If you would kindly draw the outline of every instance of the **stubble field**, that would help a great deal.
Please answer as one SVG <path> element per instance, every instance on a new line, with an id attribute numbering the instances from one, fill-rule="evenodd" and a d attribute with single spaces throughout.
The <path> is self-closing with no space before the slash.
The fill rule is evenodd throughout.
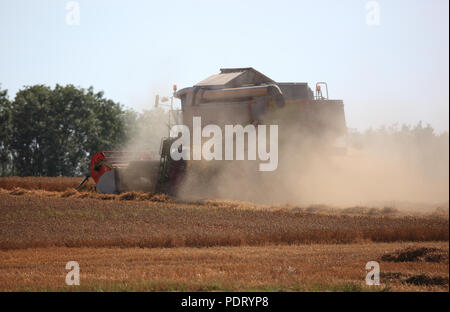
<path id="1" fill-rule="evenodd" d="M 88 192 L 76 192 L 72 188 L 79 182 L 79 178 L 1 178 L 0 183 L 0 290 L 153 290 L 282 290 L 301 291 L 306 290 L 329 291 L 387 290 L 396 291 L 411 290 L 448 291 L 448 238 L 449 234 L 448 213 L 440 211 L 424 214 L 410 214 L 389 208 L 352 207 L 344 209 L 335 209 L 324 207 L 299 207 L 292 205 L 258 205 L 246 202 L 215 200 L 178 200 L 162 195 L 131 193 L 116 195 L 104 195 Z M 81 269 L 81 286 L 65 286 L 66 261 L 78 261 Z M 365 264 L 369 261 L 380 262 L 381 286 L 365 286 Z"/>

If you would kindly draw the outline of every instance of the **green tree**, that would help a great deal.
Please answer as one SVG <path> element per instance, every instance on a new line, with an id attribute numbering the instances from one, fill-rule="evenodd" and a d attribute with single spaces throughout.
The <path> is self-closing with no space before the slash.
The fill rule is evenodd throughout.
<path id="1" fill-rule="evenodd" d="M 97 151 L 116 148 L 122 145 L 126 140 L 124 110 L 120 104 L 104 98 L 102 92 L 95 93 L 92 87 L 87 90 L 70 85 L 64 86 L 56 85 L 53 90 L 46 86 L 36 85 L 19 90 L 11 106 L 11 119 L 10 123 L 11 135 L 11 142 L 10 146 L 13 156 L 13 163 L 19 175 L 47 176 L 72 175 L 79 175 L 88 170 L 90 157 Z"/>
<path id="2" fill-rule="evenodd" d="M 10 112 L 11 104 L 7 94 L 7 90 L 3 90 L 2 91 L 0 87 L 0 176 L 4 176 L 10 174 L 12 170 L 11 165 L 11 159 L 9 149 L 10 135 L 10 131 L 9 127 L 10 123 Z"/>
<path id="3" fill-rule="evenodd" d="M 46 147 L 49 144 L 44 137 L 48 126 L 48 118 L 50 111 L 51 105 L 50 101 L 51 97 L 51 89 L 42 85 L 35 85 L 37 86 L 28 87 L 18 92 L 11 106 L 11 120 L 10 124 L 11 134 L 11 140 L 10 147 L 13 154 L 13 161 L 14 167 L 18 174 L 26 176 L 41 175 L 44 155 Z"/>

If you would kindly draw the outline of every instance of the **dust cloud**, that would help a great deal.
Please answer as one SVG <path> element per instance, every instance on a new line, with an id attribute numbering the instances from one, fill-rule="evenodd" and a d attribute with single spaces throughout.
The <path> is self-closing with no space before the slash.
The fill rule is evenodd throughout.
<path id="1" fill-rule="evenodd" d="M 191 161 L 188 165 L 188 173 L 179 194 L 182 197 L 196 196 L 214 198 L 245 200 L 268 204 L 281 203 L 290 203 L 303 206 L 321 204 L 340 207 L 359 206 L 407 208 L 412 209 L 427 207 L 448 206 L 449 196 L 449 140 L 448 133 L 436 134 L 432 128 L 419 123 L 415 126 L 391 126 L 363 132 L 349 130 L 345 140 L 345 149 L 333 150 L 326 148 L 327 144 L 318 144 L 316 137 L 292 136 L 279 146 L 279 168 L 274 172 L 258 172 L 256 161 Z"/>
<path id="2" fill-rule="evenodd" d="M 262 172 L 258 170 L 259 161 L 188 161 L 187 173 L 177 195 L 182 198 L 208 198 L 242 200 L 268 204 L 289 203 L 302 206 L 317 205 L 326 205 L 340 207 L 360 206 L 405 208 L 415 209 L 443 207 L 448 208 L 449 196 L 449 136 L 447 132 L 437 133 L 429 126 L 424 126 L 420 123 L 413 126 L 393 126 L 367 130 L 362 132 L 349 129 L 345 141 L 345 148 L 335 151 L 324 148 L 330 144 L 319 144 L 316 137 L 303 135 L 294 135 L 280 139 L 278 169 L 273 172 Z M 151 109 L 135 116 L 127 149 L 151 151 L 153 160 L 159 160 L 158 150 L 162 138 L 168 136 L 168 112 L 162 109 Z"/>
<path id="3" fill-rule="evenodd" d="M 128 127 L 127 132 L 130 135 L 124 148 L 125 150 L 134 151 L 144 151 L 149 153 L 152 159 L 159 161 L 159 150 L 162 138 L 167 137 L 168 135 L 168 112 L 162 108 L 154 108 L 149 110 L 145 110 L 139 113 L 134 112 L 130 112 L 127 118 L 130 118 L 127 122 Z"/>

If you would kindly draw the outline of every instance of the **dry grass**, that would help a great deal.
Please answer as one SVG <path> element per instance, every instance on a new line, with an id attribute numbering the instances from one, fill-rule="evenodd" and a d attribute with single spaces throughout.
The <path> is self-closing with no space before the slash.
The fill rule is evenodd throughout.
<path id="1" fill-rule="evenodd" d="M 59 191 L 59 192 L 74 188 L 82 181 L 82 177 L 0 177 L 0 188 L 8 190 L 12 190 L 18 188 L 29 190 Z M 94 185 L 92 179 L 90 179 L 89 183 L 90 187 Z"/>
<path id="2" fill-rule="evenodd" d="M 36 189 L 25 189 L 18 187 L 16 187 L 11 190 L 4 189 L 0 188 L 0 194 L 19 195 L 30 195 L 42 197 L 62 198 L 66 198 L 70 197 L 80 199 L 91 199 L 110 200 L 114 200 L 141 201 L 170 202 L 173 200 L 165 194 L 157 194 L 138 192 L 129 192 L 118 194 L 104 194 L 93 191 L 85 192 L 80 192 L 72 188 L 68 188 L 64 191 L 51 191 Z"/>
<path id="3" fill-rule="evenodd" d="M 149 290 L 153 291 L 198 290 L 341 291 L 378 290 L 448 291 L 448 252 L 449 222 L 448 213 L 429 215 L 408 215 L 390 208 L 355 207 L 340 209 L 323 206 L 297 207 L 292 205 L 270 206 L 238 201 L 216 200 L 179 200 L 159 194 L 132 192 L 116 195 L 74 191 L 73 187 L 80 182 L 79 178 L 15 178 L 0 178 L 0 290 L 86 290 L 91 291 L 114 290 Z M 381 263 L 381 287 L 369 287 L 364 284 L 365 264 L 373 259 Z M 81 287 L 65 287 L 65 263 L 73 259 L 81 264 Z"/>
<path id="4" fill-rule="evenodd" d="M 188 247 L 235 246 L 251 245 L 331 243 L 340 244 L 370 241 L 377 242 L 418 241 L 448 241 L 449 233 L 448 218 L 432 216 L 412 216 L 358 215 L 312 213 L 286 209 L 261 209 L 234 202 L 205 201 L 201 202 L 176 202 L 162 195 L 137 194 L 105 195 L 93 193 L 33 191 L 16 190 L 0 192 L 0 250 L 57 246 L 74 247 Z M 135 200 L 140 196 L 147 196 L 147 199 Z"/>
<path id="5" fill-rule="evenodd" d="M 118 195 L 109 195 L 99 194 L 92 191 L 79 193 L 74 189 L 81 181 L 82 177 L 0 177 L 0 192 L 16 195 L 20 195 L 29 194 L 50 197 L 61 197 L 92 198 L 106 200 L 130 200 L 143 201 L 147 200 L 164 202 L 171 201 L 182 203 L 186 203 L 211 206 L 219 208 L 223 207 L 242 208 L 247 209 L 251 208 L 260 209 L 283 209 L 291 211 L 313 213 L 339 214 L 358 215 L 376 215 L 380 216 L 385 215 L 433 215 L 448 218 L 449 215 L 448 204 L 427 205 L 424 207 L 415 205 L 410 209 L 398 209 L 394 207 L 386 206 L 381 208 L 377 207 L 355 206 L 346 208 L 323 205 L 312 205 L 305 207 L 301 207 L 286 203 L 281 203 L 274 206 L 270 205 L 256 204 L 252 202 L 229 200 L 205 199 L 171 199 L 163 194 L 153 194 L 138 192 L 129 192 Z M 95 186 L 91 178 L 87 184 L 86 190 L 90 189 Z"/>
<path id="6" fill-rule="evenodd" d="M 448 243 L 367 243 L 365 244 L 333 245 L 315 245 L 238 247 L 188 248 L 81 248 L 53 248 L 0 251 L 0 291 L 34 290 L 99 291 L 137 290 L 144 291 L 210 291 L 219 290 L 316 291 L 448 291 L 449 262 L 387 262 L 380 260 L 383 255 L 404 248 L 436 248 L 448 253 Z M 366 286 L 364 282 L 366 273 L 365 264 L 373 259 L 380 262 L 381 286 Z M 69 261 L 77 261 L 80 265 L 80 286 L 65 286 L 65 264 Z"/>

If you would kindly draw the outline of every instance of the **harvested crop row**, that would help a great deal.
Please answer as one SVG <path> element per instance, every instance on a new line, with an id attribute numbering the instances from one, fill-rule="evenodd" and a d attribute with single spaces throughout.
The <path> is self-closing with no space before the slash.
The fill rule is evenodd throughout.
<path id="1" fill-rule="evenodd" d="M 141 201 L 146 200 L 150 201 L 167 202 L 171 200 L 167 195 L 163 194 L 157 194 L 138 192 L 128 192 L 120 194 L 103 194 L 95 192 L 79 192 L 74 189 L 67 189 L 63 192 L 57 191 L 36 190 L 32 189 L 25 189 L 17 187 L 11 190 L 8 190 L 0 188 L 0 193 L 4 194 L 15 195 L 13 196 L 30 195 L 51 198 L 66 198 L 89 199 L 112 200 L 134 200 Z"/>
<path id="2" fill-rule="evenodd" d="M 284 204 L 266 205 L 243 201 L 219 199 L 185 199 L 169 197 L 165 194 L 158 194 L 132 191 L 119 194 L 103 194 L 92 191 L 85 191 L 79 192 L 72 188 L 69 188 L 64 191 L 49 191 L 38 189 L 25 189 L 16 187 L 11 190 L 0 188 L 0 193 L 18 196 L 27 195 L 56 198 L 95 199 L 106 201 L 118 200 L 121 201 L 149 201 L 184 204 L 209 207 L 245 209 L 268 210 L 274 211 L 279 210 L 284 210 L 294 212 L 329 214 L 359 215 L 380 216 L 405 216 L 409 215 L 418 216 L 432 216 L 448 218 L 448 210 L 437 208 L 433 211 L 429 211 L 418 213 L 417 211 L 399 210 L 389 207 L 380 208 L 372 207 L 364 207 L 358 206 L 346 208 L 334 207 L 323 205 L 314 205 L 303 207 L 290 204 Z"/>
<path id="3" fill-rule="evenodd" d="M 433 217 L 419 217 L 357 216 L 309 213 L 284 210 L 243 209 L 204 203 L 200 204 L 160 201 L 133 201 L 88 199 L 37 196 L 28 194 L 21 196 L 0 193 L 0 249 L 16 249 L 34 247 L 62 246 L 71 247 L 195 247 L 319 243 L 351 243 L 367 241 L 385 242 L 402 241 L 448 241 L 449 233 L 449 218 Z"/>
<path id="4" fill-rule="evenodd" d="M 0 177 L 0 188 L 8 190 L 12 190 L 16 188 L 31 190 L 60 191 L 64 191 L 68 189 L 75 188 L 83 179 L 79 177 Z M 90 187 L 94 185 L 92 180 L 88 182 Z"/>

